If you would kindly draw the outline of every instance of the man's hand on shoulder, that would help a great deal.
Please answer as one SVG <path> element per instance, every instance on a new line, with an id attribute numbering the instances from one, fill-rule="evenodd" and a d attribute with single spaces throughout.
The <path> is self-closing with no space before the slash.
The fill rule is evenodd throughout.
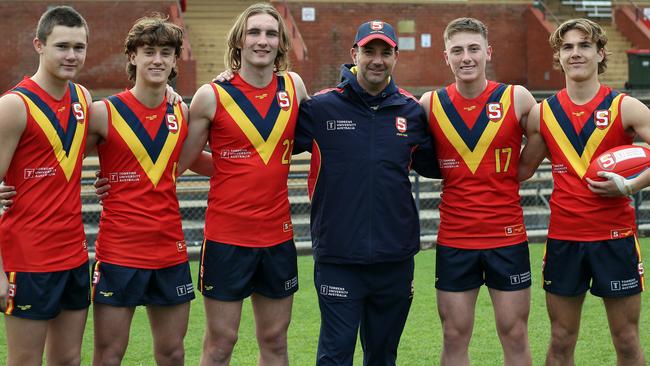
<path id="1" fill-rule="evenodd" d="M 177 103 L 182 103 L 183 101 L 182 96 L 175 91 L 170 85 L 166 85 L 166 97 L 169 104 L 174 105 Z"/>
<path id="2" fill-rule="evenodd" d="M 213 83 L 228 81 L 230 81 L 234 76 L 234 71 L 230 70 L 231 69 L 226 69 L 214 78 L 212 80 Z"/>

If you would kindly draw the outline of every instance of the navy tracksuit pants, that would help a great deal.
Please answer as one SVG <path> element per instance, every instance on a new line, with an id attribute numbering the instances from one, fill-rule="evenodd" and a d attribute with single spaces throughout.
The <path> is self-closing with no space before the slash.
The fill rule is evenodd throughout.
<path id="1" fill-rule="evenodd" d="M 399 342 L 411 305 L 413 293 L 412 286 L 415 261 L 411 258 L 405 261 L 363 265 L 337 264 L 315 262 L 314 279 L 318 295 L 321 314 L 321 324 L 316 365 L 320 366 L 339 365 L 352 365 L 357 336 L 359 334 L 364 354 L 364 366 L 395 366 Z"/>

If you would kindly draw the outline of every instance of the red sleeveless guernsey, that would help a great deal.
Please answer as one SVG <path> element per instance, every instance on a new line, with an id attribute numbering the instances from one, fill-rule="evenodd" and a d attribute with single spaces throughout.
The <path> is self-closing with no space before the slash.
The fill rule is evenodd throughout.
<path id="1" fill-rule="evenodd" d="M 209 240 L 228 244 L 251 247 L 268 247 L 290 240 L 293 234 L 288 197 L 287 181 L 294 139 L 294 132 L 298 109 L 294 84 L 289 74 L 274 77 L 271 83 L 263 88 L 256 88 L 248 84 L 237 74 L 230 82 L 212 84 L 217 100 L 217 111 L 212 122 L 209 140 L 213 158 L 214 171 L 211 182 L 205 228 L 205 237 Z"/>
<path id="2" fill-rule="evenodd" d="M 61 100 L 54 99 L 29 78 L 25 79 L 9 92 L 21 97 L 25 104 L 27 123 L 5 177 L 5 184 L 16 187 L 17 194 L 13 199 L 14 203 L 0 218 L 0 242 L 5 272 L 49 272 L 66 270 L 80 266 L 88 260 L 86 241 L 82 222 L 80 192 L 81 168 L 87 129 L 88 105 L 81 86 L 70 82 L 65 95 Z"/>
<path id="3" fill-rule="evenodd" d="M 549 150 L 551 159 L 554 188 L 550 201 L 551 211 L 548 238 L 571 241 L 597 241 L 621 238 L 635 234 L 636 229 L 634 213 L 628 197 L 601 197 L 591 192 L 588 188 L 584 176 L 591 161 L 610 148 L 632 143 L 633 137 L 625 132 L 621 120 L 620 106 L 624 95 L 612 90 L 602 85 L 596 96 L 585 105 L 576 105 L 570 99 L 565 89 L 541 103 L 540 131 L 545 140 Z"/>
<path id="4" fill-rule="evenodd" d="M 109 179 L 111 186 L 110 195 L 104 200 L 99 232 L 96 245 L 96 258 L 101 261 L 124 266 L 149 269 L 165 268 L 187 261 L 187 255 L 176 193 L 175 174 L 180 152 L 187 133 L 187 122 L 184 118 L 180 104 L 169 105 L 166 99 L 157 107 L 149 108 L 140 103 L 130 91 L 125 91 L 104 100 L 109 115 L 108 134 L 106 141 L 98 146 L 102 176 Z"/>
<path id="5" fill-rule="evenodd" d="M 457 91 L 455 83 L 431 94 L 430 126 L 434 139 L 444 184 L 439 208 L 440 214 L 440 223 L 437 242 L 441 245 L 464 249 L 487 249 L 517 244 L 527 240 L 520 200 L 517 173 L 522 137 L 522 130 L 516 117 L 514 107 L 514 86 L 489 81 L 485 90 L 477 97 L 471 100 L 466 99 Z"/>

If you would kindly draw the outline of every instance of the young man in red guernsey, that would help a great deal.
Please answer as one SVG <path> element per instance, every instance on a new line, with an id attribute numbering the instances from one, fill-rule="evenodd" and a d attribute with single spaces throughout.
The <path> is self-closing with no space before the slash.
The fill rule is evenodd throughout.
<path id="1" fill-rule="evenodd" d="M 485 70 L 492 53 L 487 38 L 487 29 L 481 21 L 471 18 L 459 18 L 449 23 L 444 31 L 445 59 L 455 77 L 455 82 L 445 88 L 424 94 L 420 101 L 427 113 L 444 182 L 440 212 L 441 217 L 436 250 L 436 281 L 438 309 L 442 324 L 444 340 L 441 365 L 469 365 L 468 349 L 473 327 L 475 306 L 480 287 L 486 284 L 494 307 L 497 330 L 503 348 L 505 365 L 531 365 L 531 357 L 527 334 L 531 283 L 528 244 L 520 202 L 517 169 L 523 132 L 527 115 L 535 101 L 530 92 L 521 86 L 507 85 L 487 80 Z"/>
<path id="2" fill-rule="evenodd" d="M 126 68 L 129 79 L 136 82 L 133 88 L 93 104 L 87 146 L 87 150 L 98 149 L 101 176 L 107 179 L 110 186 L 110 194 L 103 197 L 103 206 L 96 246 L 96 261 L 94 265 L 92 293 L 95 336 L 93 365 L 120 364 L 128 344 L 130 325 L 136 306 L 145 304 L 152 329 L 155 361 L 159 365 L 176 365 L 184 363 L 183 341 L 188 325 L 190 303 L 194 295 L 176 191 L 177 167 L 182 145 L 187 135 L 187 106 L 183 103 L 169 103 L 166 93 L 168 81 L 176 76 L 176 63 L 181 51 L 183 39 L 182 29 L 156 14 L 136 21 L 125 39 L 125 53 L 128 59 Z M 195 163 L 193 168 L 209 176 L 212 168 L 208 163 L 204 165 L 205 170 L 198 169 Z"/>
<path id="3" fill-rule="evenodd" d="M 531 176 L 538 165 L 548 155 L 553 167 L 554 189 L 551 198 L 551 214 L 543 268 L 543 285 L 546 292 L 546 303 L 551 325 L 551 338 L 545 365 L 574 365 L 573 355 L 579 331 L 581 311 L 587 289 L 596 296 L 603 298 L 617 359 L 617 365 L 646 365 L 639 338 L 640 294 L 644 285 L 640 248 L 635 233 L 636 229 L 634 211 L 627 196 L 636 192 L 650 184 L 650 170 L 630 180 L 610 172 L 599 172 L 607 181 L 594 181 L 584 177 L 590 161 L 610 148 L 632 143 L 636 134 L 645 142 L 650 142 L 650 110 L 638 100 L 615 91 L 599 82 L 598 75 L 605 71 L 607 65 L 606 36 L 599 25 L 588 19 L 571 19 L 560 25 L 550 37 L 549 41 L 554 52 L 554 62 L 565 74 L 566 88 L 533 108 L 528 119 L 528 142 L 522 153 L 519 174 L 522 180 Z"/>
<path id="4" fill-rule="evenodd" d="M 61 6 L 50 9 L 40 19 L 33 44 L 39 56 L 39 68 L 33 76 L 25 79 L 0 99 L 0 179 L 18 192 L 12 199 L 13 205 L 0 217 L 0 307 L 5 314 L 5 326 L 7 337 L 8 365 L 41 365 L 45 348 L 47 363 L 51 365 L 80 365 L 80 352 L 89 302 L 89 288 L 88 257 L 81 213 L 80 188 L 81 165 L 86 137 L 90 96 L 86 89 L 70 81 L 78 75 L 85 61 L 88 36 L 87 24 L 81 15 L 70 7 Z"/>
<path id="5" fill-rule="evenodd" d="M 202 85 L 191 102 L 189 132 L 180 160 L 180 172 L 193 160 L 209 140 L 214 168 L 206 213 L 205 240 L 201 255 L 199 287 L 204 296 L 207 326 L 201 361 L 201 365 L 225 365 L 229 363 L 237 337 L 243 299 L 251 295 L 256 322 L 256 332 L 260 350 L 259 365 L 284 365 L 288 364 L 287 347 L 287 330 L 290 322 L 293 294 L 298 288 L 296 255 L 288 198 L 287 181 L 294 138 L 294 131 L 299 103 L 308 96 L 303 83 L 298 74 L 287 72 L 290 45 L 284 21 L 274 7 L 267 3 L 253 4 L 239 16 L 229 33 L 226 66 L 236 72 L 231 81 Z"/>

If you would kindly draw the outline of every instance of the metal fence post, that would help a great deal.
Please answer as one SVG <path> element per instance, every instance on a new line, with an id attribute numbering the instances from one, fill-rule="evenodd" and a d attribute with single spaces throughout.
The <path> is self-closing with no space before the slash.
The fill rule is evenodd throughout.
<path id="1" fill-rule="evenodd" d="M 415 200 L 416 208 L 419 215 L 420 207 L 420 187 L 419 174 L 414 174 L 415 176 Z"/>

